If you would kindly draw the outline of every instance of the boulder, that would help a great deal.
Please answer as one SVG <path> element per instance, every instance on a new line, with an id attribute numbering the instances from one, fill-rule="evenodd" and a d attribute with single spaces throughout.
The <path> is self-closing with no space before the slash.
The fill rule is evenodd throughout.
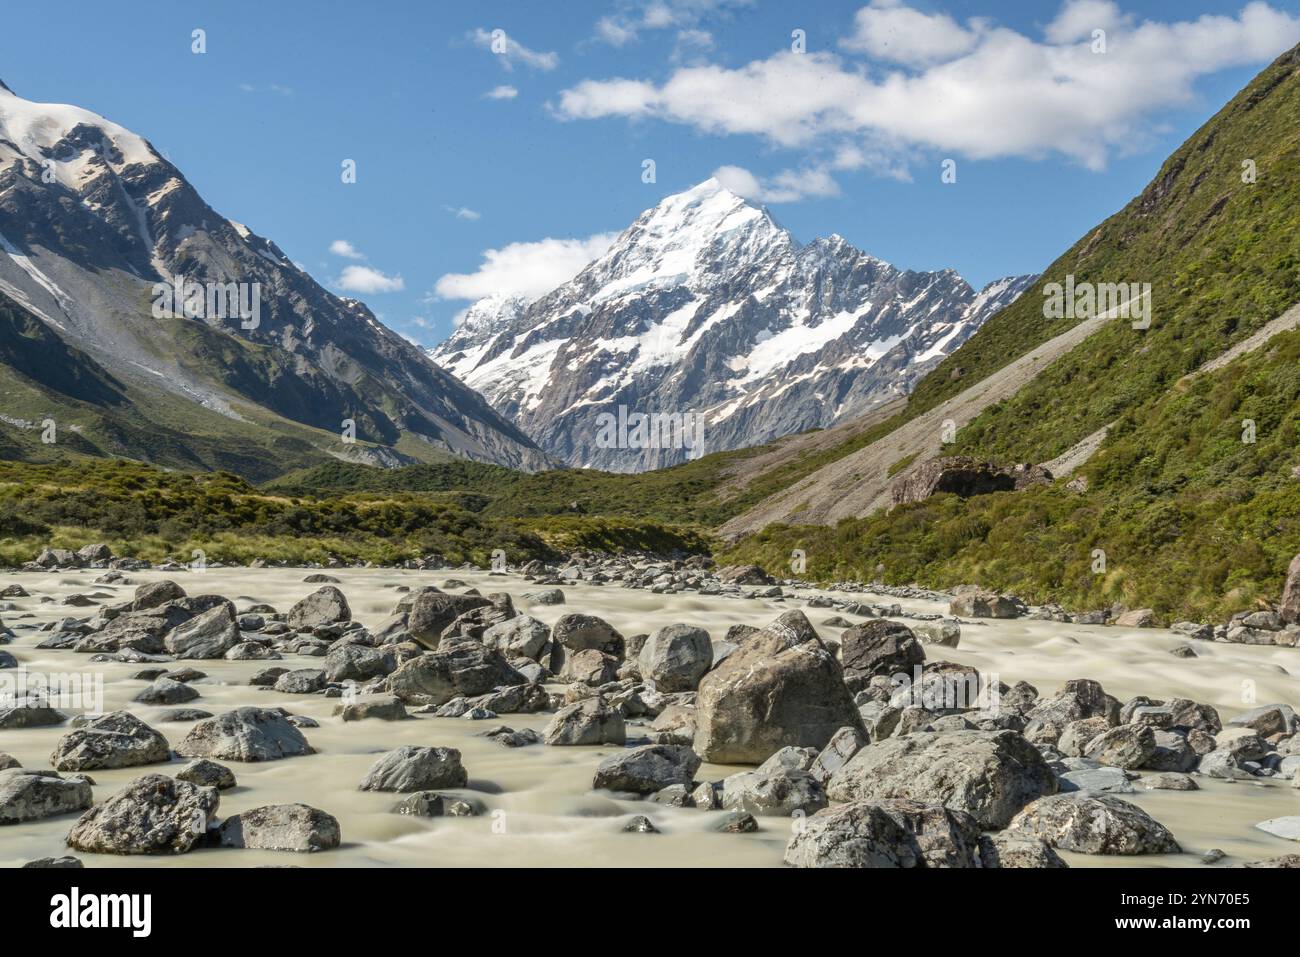
<path id="1" fill-rule="evenodd" d="M 1050 845 L 1038 838 L 1024 836 L 1004 831 L 991 834 L 982 835 L 980 839 L 980 858 L 984 868 L 1036 868 L 1061 869 L 1069 867 Z"/>
<path id="2" fill-rule="evenodd" d="M 924 648 L 907 625 L 883 619 L 872 619 L 845 630 L 840 637 L 844 679 L 851 691 L 858 691 L 866 687 L 874 676 L 890 677 L 899 674 L 911 675 L 915 667 L 923 664 L 926 658 Z"/>
<path id="3" fill-rule="evenodd" d="M 199 692 L 189 685 L 164 676 L 158 678 L 135 696 L 132 700 L 141 704 L 162 706 L 183 704 L 201 697 Z"/>
<path id="4" fill-rule="evenodd" d="M 117 711 L 97 717 L 64 735 L 57 743 L 50 762 L 58 771 L 83 771 L 120 768 L 166 762 L 170 760 L 170 746 L 165 737 L 129 712 Z"/>
<path id="5" fill-rule="evenodd" d="M 84 810 L 92 805 L 92 792 L 90 784 L 83 778 L 66 779 L 53 772 L 15 768 L 0 770 L 0 825 L 10 825 Z"/>
<path id="6" fill-rule="evenodd" d="M 418 593 L 411 602 L 406 628 L 412 639 L 430 650 L 437 650 L 444 630 L 462 614 L 491 604 L 490 600 L 478 595 L 450 595 L 431 589 L 425 589 Z"/>
<path id="7" fill-rule="evenodd" d="M 1096 736 L 1085 746 L 1084 755 L 1104 765 L 1131 770 L 1144 767 L 1156 752 L 1157 744 L 1154 732 L 1150 726 L 1130 724 L 1118 726 Z"/>
<path id="8" fill-rule="evenodd" d="M 184 598 L 186 593 L 176 582 L 168 580 L 140 584 L 136 589 L 129 610 L 138 611 L 156 608 L 176 600 Z"/>
<path id="9" fill-rule="evenodd" d="M 919 867 L 966 868 L 978 866 L 980 828 L 971 816 L 960 811 L 910 800 L 887 800 L 875 802 L 857 802 L 825 808 L 804 821 L 788 844 L 784 859 L 787 864 L 798 867 L 907 868 Z"/>
<path id="10" fill-rule="evenodd" d="M 327 684 L 325 672 L 320 669 L 297 669 L 286 672 L 278 677 L 273 687 L 274 691 L 284 694 L 312 694 L 322 691 Z"/>
<path id="11" fill-rule="evenodd" d="M 176 749 L 180 756 L 251 762 L 274 760 L 314 753 L 301 731 L 280 711 L 245 707 L 202 721 L 195 725 Z"/>
<path id="12" fill-rule="evenodd" d="M 607 622 L 595 616 L 579 614 L 565 614 L 557 621 L 551 632 L 552 642 L 569 654 L 591 649 L 601 651 L 621 660 L 625 652 L 623 636 Z"/>
<path id="13" fill-rule="evenodd" d="M 949 732 L 921 732 L 876 742 L 857 752 L 831 779 L 827 790 L 831 800 L 844 802 L 903 798 L 943 805 L 969 813 L 986 829 L 1000 829 L 1028 803 L 1058 790 L 1057 778 L 1038 750 L 1016 731 L 1004 730 L 987 732 L 973 730 Z"/>
<path id="14" fill-rule="evenodd" d="M 220 846 L 310 853 L 339 847 L 341 840 L 341 833 L 338 819 L 323 811 L 303 804 L 265 805 L 229 817 L 220 826 L 217 837 Z"/>
<path id="15" fill-rule="evenodd" d="M 391 649 L 378 649 L 352 643 L 338 644 L 327 653 L 322 664 L 326 681 L 336 683 L 349 680 L 364 681 L 389 674 L 397 667 L 397 660 Z"/>
<path id="16" fill-rule="evenodd" d="M 135 854 L 161 854 L 189 852 L 203 840 L 219 805 L 218 791 L 158 774 L 150 774 L 135 780 L 105 802 L 90 809 L 74 825 L 67 837 L 68 847 L 88 853 Z"/>
<path id="17" fill-rule="evenodd" d="M 773 579 L 759 566 L 751 564 L 747 565 L 726 566 L 718 570 L 717 576 L 720 581 L 727 584 L 758 586 L 774 584 Z"/>
<path id="18" fill-rule="evenodd" d="M 473 697 L 487 693 L 500 686 L 522 685 L 527 683 L 526 679 L 506 661 L 500 653 L 470 638 L 456 637 L 441 641 L 438 650 L 409 660 L 400 665 L 388 678 L 388 690 L 407 704 L 424 705 L 441 705 L 458 696 Z"/>
<path id="19" fill-rule="evenodd" d="M 602 761 L 595 773 L 592 788 L 647 795 L 673 785 L 693 786 L 695 774 L 701 763 L 700 758 L 688 747 L 672 745 L 647 745 L 614 755 Z"/>
<path id="20" fill-rule="evenodd" d="M 863 730 L 862 722 L 834 655 L 825 647 L 802 612 L 788 611 L 762 631 L 746 637 L 740 647 L 701 680 L 696 705 L 695 751 L 707 762 L 757 765 L 785 746 L 824 748 L 835 733 L 845 726 Z"/>
<path id="21" fill-rule="evenodd" d="M 1053 847 L 1087 854 L 1134 855 L 1153 853 L 1179 853 L 1181 849 L 1169 831 L 1136 805 L 1113 796 L 1078 792 L 1044 797 L 1028 805 L 1008 825 L 1008 832 L 1039 838 Z"/>
<path id="22" fill-rule="evenodd" d="M 286 621 L 290 628 L 301 631 L 306 631 L 324 626 L 351 621 L 351 612 L 346 597 L 337 587 L 326 585 L 300 600 L 290 609 Z"/>
<path id="23" fill-rule="evenodd" d="M 495 649 L 508 659 L 521 657 L 537 660 L 550 639 L 550 627 L 539 620 L 526 615 L 517 615 L 515 617 L 491 626 L 483 632 L 483 642 L 487 647 Z"/>
<path id="24" fill-rule="evenodd" d="M 164 640 L 166 651 L 180 659 L 219 659 L 242 640 L 235 617 L 233 605 L 226 602 L 209 609 L 172 629 Z"/>
<path id="25" fill-rule="evenodd" d="M 638 662 L 641 676 L 645 680 L 654 682 L 656 689 L 662 692 L 683 692 L 696 690 L 700 680 L 713 664 L 713 647 L 709 633 L 703 629 L 683 624 L 674 624 L 657 630 L 646 639 L 640 650 Z"/>
<path id="26" fill-rule="evenodd" d="M 917 622 L 911 626 L 913 633 L 923 643 L 952 648 L 958 647 L 961 636 L 961 628 L 958 621 L 951 619 L 943 619 L 938 621 L 924 622 Z"/>
<path id="27" fill-rule="evenodd" d="M 403 720 L 409 717 L 404 705 L 396 696 L 385 694 L 363 694 L 350 699 L 346 698 L 343 703 L 335 708 L 335 713 L 345 722 L 363 720 L 371 718 L 388 721 Z"/>
<path id="28" fill-rule="evenodd" d="M 623 745 L 626 739 L 624 719 L 620 711 L 609 706 L 602 697 L 596 696 L 564 707 L 557 711 L 543 732 L 543 739 L 546 744 L 556 746 L 572 746 L 614 744 Z"/>
<path id="29" fill-rule="evenodd" d="M 859 751 L 868 744 L 868 737 L 862 730 L 852 727 L 844 727 L 835 733 L 825 747 L 817 756 L 808 769 L 815 779 L 825 786 L 833 775 Z"/>
<path id="30" fill-rule="evenodd" d="M 359 786 L 361 790 L 403 793 L 444 788 L 463 788 L 468 782 L 467 773 L 461 762 L 461 752 L 455 748 L 413 746 L 407 745 L 386 753 L 371 767 Z"/>
<path id="31" fill-rule="evenodd" d="M 1288 568 L 1281 600 L 1278 611 L 1283 620 L 1289 624 L 1300 623 L 1300 555 L 1296 555 L 1291 561 Z"/>
<path id="32" fill-rule="evenodd" d="M 1263 736 L 1278 734 L 1295 734 L 1299 726 L 1296 714 L 1290 706 L 1283 704 L 1269 704 L 1253 708 L 1229 720 L 1229 727 L 1248 728 Z"/>
<path id="33" fill-rule="evenodd" d="M 179 780 L 206 787 L 214 787 L 220 790 L 225 790 L 236 786 L 236 779 L 233 771 L 225 766 L 213 761 L 205 759 L 196 759 L 188 764 L 176 773 L 175 777 Z"/>
<path id="34" fill-rule="evenodd" d="M 742 810 L 758 816 L 771 815 L 788 817 L 796 813 L 813 814 L 829 804 L 824 786 L 810 772 L 798 768 L 766 766 L 757 770 L 737 773 L 723 780 L 722 808 Z"/>
<path id="35" fill-rule="evenodd" d="M 1146 608 L 1127 611 L 1117 617 L 1111 624 L 1119 627 L 1142 628 L 1151 628 L 1155 626 L 1156 619 L 1154 609 Z"/>
<path id="36" fill-rule="evenodd" d="M 1012 598 L 985 591 L 971 591 L 954 596 L 949 605 L 949 614 L 965 618 L 1009 619 L 1019 617 L 1020 607 Z"/>

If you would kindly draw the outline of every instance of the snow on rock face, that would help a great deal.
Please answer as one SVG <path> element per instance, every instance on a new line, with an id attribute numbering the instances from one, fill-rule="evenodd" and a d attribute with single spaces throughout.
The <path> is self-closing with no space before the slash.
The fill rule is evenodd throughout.
<path id="1" fill-rule="evenodd" d="M 573 279 L 531 303 L 497 297 L 475 304 L 450 339 L 430 351 L 431 357 L 481 393 L 555 457 L 573 466 L 636 471 L 676 464 L 698 454 L 758 444 L 813 427 L 825 427 L 909 391 L 914 383 L 1029 286 L 1034 276 L 1000 279 L 977 293 L 953 270 L 930 273 L 903 271 L 862 252 L 837 235 L 802 246 L 768 214 L 711 179 L 644 212 L 607 251 Z M 621 406 L 631 413 L 701 416 L 704 449 L 610 442 L 599 426 L 604 415 L 617 417 Z"/>

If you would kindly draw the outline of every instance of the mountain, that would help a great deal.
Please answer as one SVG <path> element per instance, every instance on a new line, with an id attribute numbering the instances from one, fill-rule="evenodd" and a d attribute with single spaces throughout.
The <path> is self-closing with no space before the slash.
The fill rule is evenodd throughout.
<path id="1" fill-rule="evenodd" d="M 1223 616 L 1278 600 L 1289 562 L 1300 550 L 1300 69 L 1300 45 L 1277 59 L 1166 159 L 1142 192 L 1066 250 L 1021 299 L 988 322 L 921 382 L 893 414 L 846 424 L 834 435 L 799 436 L 743 462 L 737 474 L 714 487 L 733 504 L 720 532 L 742 542 L 726 559 L 785 563 L 792 548 L 805 549 L 812 574 L 947 586 L 969 581 L 1015 592 L 1030 601 L 1057 600 L 1073 608 L 1152 607 L 1162 621 Z M 1043 463 L 1057 480 L 1018 491 L 965 497 L 947 494 L 890 510 L 890 489 L 939 456 L 960 455 L 1000 465 Z M 1045 293 L 1070 279 L 1080 284 L 1149 283 L 1150 324 L 1138 329 L 1123 316 L 1052 318 Z M 935 437 L 944 419 L 959 427 L 943 449 Z"/>
<path id="2" fill-rule="evenodd" d="M 333 457 L 389 465 L 461 456 L 521 468 L 545 467 L 547 458 L 525 434 L 399 335 L 383 326 L 361 302 L 334 296 L 288 259 L 275 244 L 212 210 L 180 172 L 143 138 L 91 112 L 71 106 L 29 102 L 0 83 L 0 318 L 0 398 L 15 421 L 62 420 L 62 435 L 79 437 L 74 450 L 89 455 L 121 455 L 182 467 L 229 468 L 259 479 Z M 68 394 L 55 376 L 41 376 L 14 358 L 35 335 L 71 356 L 101 387 Z M 28 448 L 31 436 L 13 434 L 6 445 Z M 345 419 L 353 422 L 355 441 L 344 441 Z"/>
<path id="3" fill-rule="evenodd" d="M 831 425 L 901 395 L 1033 281 L 1029 276 L 998 280 L 977 293 L 955 271 L 907 272 L 871 257 L 836 235 L 801 245 L 768 214 L 711 179 L 644 212 L 604 253 L 570 281 L 534 302 L 502 297 L 476 302 L 452 336 L 430 352 L 434 360 L 477 390 L 549 453 L 569 465 L 627 472 L 659 468 L 712 452 L 760 444 L 788 434 Z M 703 447 L 627 448 L 601 437 L 601 415 L 617 416 L 621 406 L 629 414 L 693 415 L 702 425 Z"/>

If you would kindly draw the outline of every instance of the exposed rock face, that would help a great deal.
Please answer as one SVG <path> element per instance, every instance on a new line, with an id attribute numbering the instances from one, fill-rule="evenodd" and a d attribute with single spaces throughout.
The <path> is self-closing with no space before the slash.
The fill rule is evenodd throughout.
<path id="1" fill-rule="evenodd" d="M 438 650 L 406 661 L 388 677 L 388 689 L 406 704 L 425 705 L 441 705 L 458 696 L 472 697 L 485 694 L 498 687 L 527 684 L 527 680 L 496 651 L 473 639 L 465 638 L 449 638 L 439 643 Z"/>
<path id="2" fill-rule="evenodd" d="M 978 293 L 952 271 L 922 273 L 897 270 L 834 236 L 801 245 L 766 213 L 710 179 L 645 211 L 605 253 L 568 282 L 532 303 L 508 296 L 477 302 L 455 333 L 432 353 L 434 359 L 485 397 L 569 466 L 628 471 L 661 468 L 699 454 L 758 444 L 858 414 L 900 394 L 1028 286 L 1029 276 L 997 281 Z M 631 413 L 675 410 L 700 414 L 707 423 L 703 449 L 693 438 L 600 441 L 597 414 L 617 415 L 620 405 Z"/>
<path id="3" fill-rule="evenodd" d="M 1037 750 L 1018 731 L 922 732 L 878 741 L 858 751 L 831 779 L 827 790 L 831 800 L 843 802 L 905 798 L 967 811 L 985 828 L 1000 829 L 1028 803 L 1058 790 L 1057 777 Z"/>
<path id="4" fill-rule="evenodd" d="M 640 649 L 639 660 L 640 672 L 643 679 L 653 681 L 657 690 L 664 692 L 695 691 L 700 680 L 713 664 L 713 647 L 708 631 L 683 624 L 675 624 L 657 630 L 648 637 Z"/>
<path id="5" fill-rule="evenodd" d="M 232 816 L 224 820 L 218 831 L 218 841 L 221 846 L 311 853 L 338 847 L 341 841 L 341 832 L 338 820 L 330 814 L 303 804 L 260 806 Z"/>
<path id="6" fill-rule="evenodd" d="M 1008 825 L 1008 832 L 1040 838 L 1051 846 L 1088 854 L 1134 855 L 1152 853 L 1178 853 L 1180 848 L 1170 832 L 1139 807 L 1117 797 L 1078 792 L 1044 797 L 1025 807 Z"/>
<path id="7" fill-rule="evenodd" d="M 1019 464 L 1010 468 L 976 460 L 966 456 L 953 456 L 930 460 L 907 470 L 891 485 L 891 496 L 894 504 L 918 502 L 940 493 L 951 493 L 964 498 L 988 493 L 1018 490 L 1034 484 L 1051 484 L 1052 475 L 1041 466 Z"/>
<path id="8" fill-rule="evenodd" d="M 297 602 L 288 613 L 287 624 L 292 628 L 300 630 L 309 630 L 320 626 L 347 622 L 351 620 L 351 612 L 347 600 L 342 591 L 331 585 L 326 585 Z"/>
<path id="9" fill-rule="evenodd" d="M 651 794 L 673 785 L 693 786 L 694 776 L 700 765 L 700 758 L 688 747 L 669 745 L 647 745 L 606 759 L 597 767 L 592 788 L 640 794 Z"/>
<path id="10" fill-rule="evenodd" d="M 455 748 L 403 746 L 385 754 L 369 770 L 360 785 L 360 789 L 370 791 L 405 792 L 464 787 L 469 779 L 461 761 L 461 752 Z"/>
<path id="11" fill-rule="evenodd" d="M 705 760 L 716 763 L 758 764 L 785 746 L 823 748 L 840 727 L 862 728 L 862 721 L 848 689 L 839 663 L 823 644 L 802 612 L 792 611 L 784 614 L 762 631 L 747 637 L 740 646 L 700 682 L 696 711 L 695 751 Z"/>
<path id="12" fill-rule="evenodd" d="M 92 787 L 83 779 L 64 779 L 58 773 L 35 770 L 26 770 L 16 767 L 0 771 L 0 825 L 15 824 L 84 810 L 92 804 Z"/>
<path id="13" fill-rule="evenodd" d="M 90 809 L 73 827 L 67 838 L 68 847 L 88 853 L 147 854 L 183 853 L 191 850 L 202 840 L 219 805 L 218 791 L 214 788 L 198 786 L 162 775 L 152 774 L 134 780 L 107 801 Z"/>
<path id="14" fill-rule="evenodd" d="M 70 731 L 59 740 L 51 757 L 51 763 L 58 771 L 83 771 L 120 768 L 165 762 L 170 759 L 170 746 L 165 737 L 127 711 L 116 711 L 94 719 L 84 726 Z"/>
<path id="15" fill-rule="evenodd" d="M 186 757 L 201 757 L 249 762 L 266 761 L 314 753 L 301 731 L 279 712 L 250 707 L 245 707 L 197 723 L 176 749 L 177 753 Z"/>

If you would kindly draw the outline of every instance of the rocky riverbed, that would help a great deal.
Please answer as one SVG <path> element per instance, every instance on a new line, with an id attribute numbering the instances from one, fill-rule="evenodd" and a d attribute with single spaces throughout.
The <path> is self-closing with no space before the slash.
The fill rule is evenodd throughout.
<path id="1" fill-rule="evenodd" d="M 1015 618 L 951 620 L 946 596 L 906 591 L 880 596 L 707 581 L 692 590 L 632 575 L 644 589 L 534 572 L 533 578 L 468 570 L 223 568 L 204 570 L 33 570 L 0 577 L 12 640 L 0 647 L 0 682 L 36 675 L 102 676 L 102 719 L 70 709 L 42 720 L 31 707 L 1 712 L 0 775 L 0 866 L 73 855 L 86 866 L 441 865 L 777 866 L 791 864 L 1134 866 L 1227 866 L 1280 858 L 1296 850 L 1300 792 L 1293 787 L 1297 649 L 1199 641 L 1174 631 Z M 896 678 L 919 675 L 922 689 L 945 678 L 979 690 L 975 700 L 903 707 Z"/>

